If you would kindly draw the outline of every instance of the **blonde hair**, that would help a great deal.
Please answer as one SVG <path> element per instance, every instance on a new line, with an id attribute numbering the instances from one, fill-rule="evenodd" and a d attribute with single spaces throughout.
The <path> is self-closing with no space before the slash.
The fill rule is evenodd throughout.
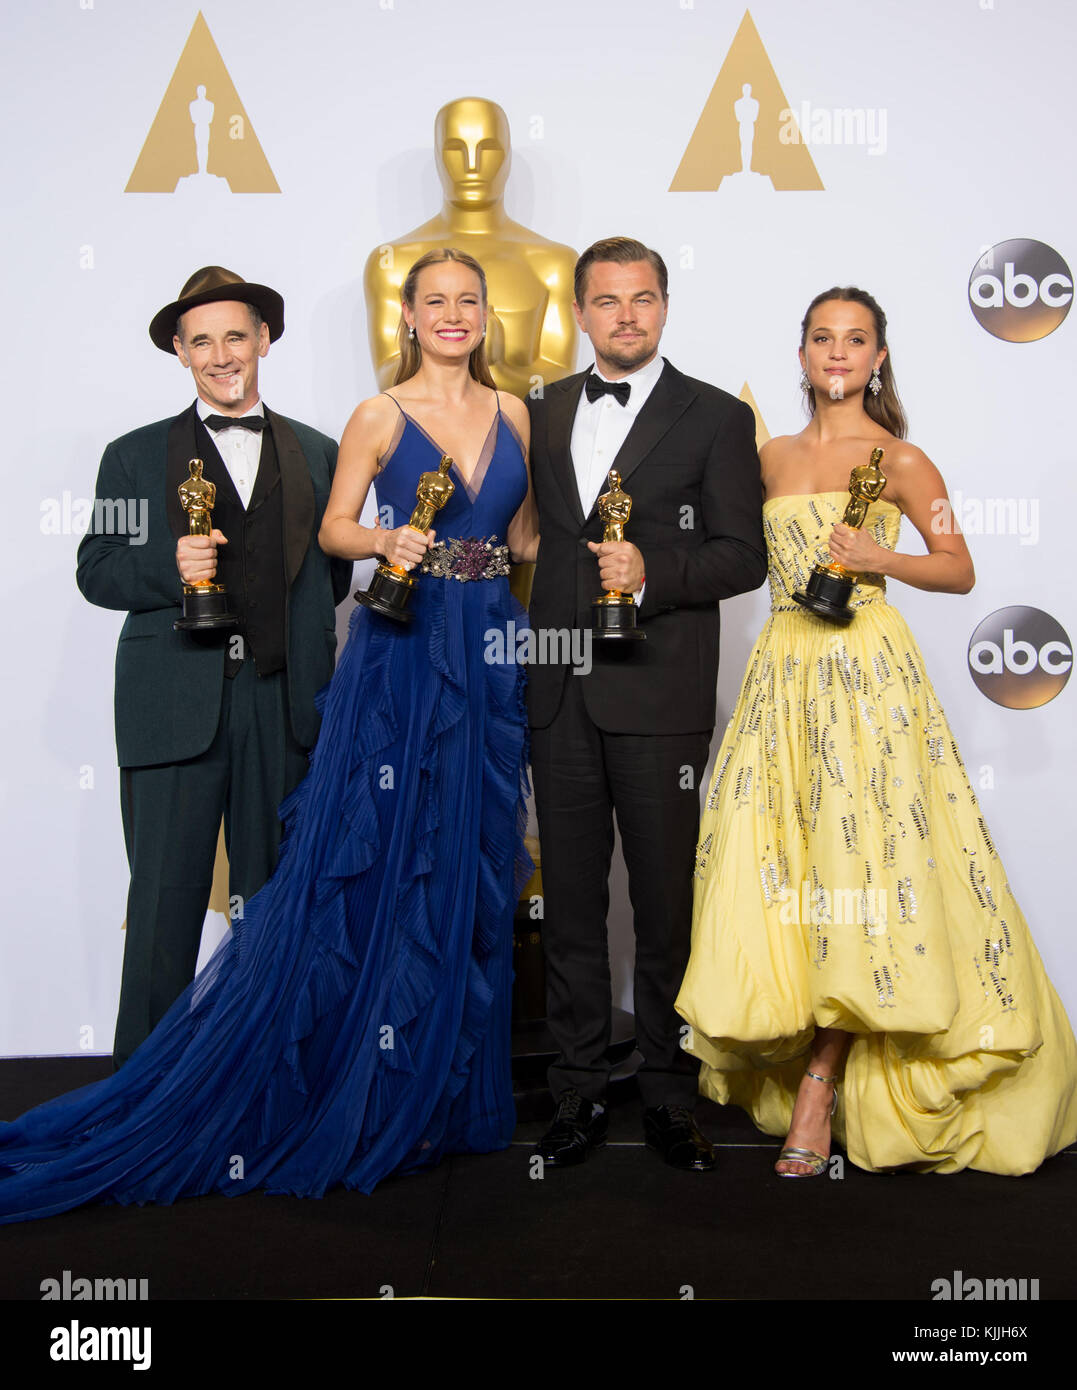
<path id="1" fill-rule="evenodd" d="M 479 279 L 483 309 L 487 304 L 487 288 L 485 275 L 479 263 L 470 255 L 450 247 L 428 251 L 412 265 L 402 287 L 401 298 L 413 312 L 419 274 L 428 266 L 450 262 L 456 262 L 473 271 Z M 397 336 L 400 360 L 393 384 L 400 384 L 415 375 L 421 366 L 422 356 L 418 340 L 410 334 L 402 312 Z M 471 352 L 469 358 L 469 374 L 484 386 L 497 389 L 486 358 L 485 335 Z"/>

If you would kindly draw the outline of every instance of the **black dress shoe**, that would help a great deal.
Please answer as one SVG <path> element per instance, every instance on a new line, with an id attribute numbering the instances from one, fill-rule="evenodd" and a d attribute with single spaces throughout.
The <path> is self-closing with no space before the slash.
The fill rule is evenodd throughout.
<path id="1" fill-rule="evenodd" d="M 606 1145 L 609 1119 L 604 1108 L 596 1112 L 595 1104 L 585 1099 L 577 1092 L 571 1089 L 560 1097 L 553 1123 L 532 1151 L 534 1156 L 540 1157 L 551 1166 L 569 1166 L 583 1163 L 592 1149 Z"/>
<path id="2" fill-rule="evenodd" d="M 644 1130 L 647 1146 L 658 1151 L 666 1163 L 678 1169 L 701 1171 L 711 1171 L 715 1166 L 715 1157 L 712 1145 L 700 1132 L 696 1126 L 691 1111 L 681 1105 L 666 1105 L 644 1110 Z"/>

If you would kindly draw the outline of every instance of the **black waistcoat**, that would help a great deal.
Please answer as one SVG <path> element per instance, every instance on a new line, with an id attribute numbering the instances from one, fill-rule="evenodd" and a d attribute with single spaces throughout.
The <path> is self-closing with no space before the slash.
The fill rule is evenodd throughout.
<path id="1" fill-rule="evenodd" d="M 258 470 L 249 506 L 245 508 L 207 428 L 199 421 L 195 428 L 206 465 L 205 476 L 217 486 L 212 524 L 227 536 L 228 545 L 218 547 L 217 582 L 226 586 L 232 606 L 239 616 L 238 629 L 261 677 L 286 667 L 285 619 L 287 595 L 283 550 L 283 507 L 279 464 L 271 428 L 264 429 Z M 243 660 L 235 658 L 233 641 L 227 643 L 225 675 L 233 677 Z"/>

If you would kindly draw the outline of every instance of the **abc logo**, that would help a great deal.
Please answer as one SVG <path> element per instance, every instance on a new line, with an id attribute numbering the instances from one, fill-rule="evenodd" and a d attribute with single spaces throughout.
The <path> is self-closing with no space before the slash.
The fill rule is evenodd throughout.
<path id="1" fill-rule="evenodd" d="M 1073 282 L 1067 264 L 1057 252 L 1040 241 L 1016 239 L 1000 243 L 985 253 L 974 265 L 968 287 L 969 302 L 975 318 L 992 335 L 1010 342 L 1029 342 L 1045 337 L 1056 329 L 1068 314 L 1073 295 Z"/>
<path id="2" fill-rule="evenodd" d="M 982 621 L 972 635 L 968 651 L 968 663 L 972 678 L 979 690 L 995 703 L 1011 709 L 1029 709 L 1044 705 L 1056 696 L 1068 682 L 1073 662 L 1072 648 L 1065 630 L 1053 617 L 1039 609 L 1014 605 L 997 611 Z"/>

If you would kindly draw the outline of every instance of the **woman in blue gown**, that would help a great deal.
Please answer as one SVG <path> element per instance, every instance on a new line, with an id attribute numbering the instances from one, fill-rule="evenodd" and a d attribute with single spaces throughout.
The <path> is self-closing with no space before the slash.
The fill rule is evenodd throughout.
<path id="1" fill-rule="evenodd" d="M 392 563 L 423 567 L 406 627 L 357 606 L 348 642 L 324 698 L 323 726 L 308 776 L 281 808 L 287 830 L 277 870 L 201 973 L 120 1072 L 0 1125 L 0 1222 L 49 1215 L 90 1201 L 163 1202 L 216 1190 L 231 1196 L 251 1189 L 318 1197 L 337 1182 L 368 1193 L 386 1175 L 433 1165 L 446 1153 L 483 1152 L 507 1146 L 515 1123 L 510 1074 L 511 923 L 525 870 L 526 730 L 522 667 L 485 660 L 495 647 L 486 636 L 523 617 L 508 588 L 508 557 L 532 558 L 536 543 L 526 461 L 527 415 L 522 403 L 495 391 L 483 351 L 487 290 L 480 266 L 462 253 L 435 250 L 415 264 L 403 288 L 400 371 L 393 391 L 360 404 L 347 427 L 319 540 L 327 552 L 358 560 L 381 552 Z M 408 529 L 420 473 L 437 469 L 442 453 L 452 454 L 454 491 L 427 535 Z M 355 522 L 373 481 L 380 519 L 374 529 Z"/>

